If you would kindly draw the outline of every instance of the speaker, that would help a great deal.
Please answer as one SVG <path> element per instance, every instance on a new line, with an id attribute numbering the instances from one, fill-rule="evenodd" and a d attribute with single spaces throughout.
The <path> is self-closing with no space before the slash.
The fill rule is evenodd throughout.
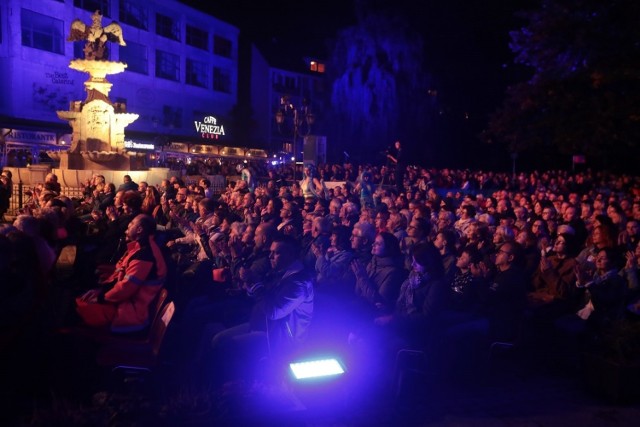
<path id="1" fill-rule="evenodd" d="M 303 163 L 311 163 L 315 165 L 322 164 L 326 164 L 326 136 L 312 135 L 308 135 L 304 137 L 303 144 Z"/>

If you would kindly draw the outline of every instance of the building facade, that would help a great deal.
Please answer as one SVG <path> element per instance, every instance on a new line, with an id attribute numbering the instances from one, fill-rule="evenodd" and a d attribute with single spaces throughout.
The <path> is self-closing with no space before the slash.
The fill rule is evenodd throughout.
<path id="1" fill-rule="evenodd" d="M 317 59 L 306 57 L 289 57 L 285 64 L 266 47 L 264 53 L 258 48 L 252 48 L 251 72 L 252 76 L 264 76 L 251 82 L 251 103 L 257 116 L 269 118 L 258 122 L 257 134 L 266 139 L 261 142 L 272 154 L 295 157 L 300 162 L 310 140 L 312 144 L 325 140 L 317 135 L 324 135 L 328 124 L 324 117 L 328 109 L 330 92 L 325 73 L 325 64 Z M 320 158 L 326 157 L 326 149 L 322 148 Z"/>
<path id="2" fill-rule="evenodd" d="M 71 59 L 83 57 L 84 41 L 74 42 L 67 41 L 72 21 L 77 18 L 89 26 L 93 12 L 100 10 L 103 16 L 103 27 L 115 20 L 120 24 L 126 46 L 109 43 L 108 60 L 127 63 L 126 71 L 108 78 L 113 85 L 110 95 L 112 102 L 125 104 L 127 111 L 139 114 L 139 118 L 127 128 L 127 138 L 140 144 L 167 147 L 174 143 L 183 144 L 194 154 L 196 144 L 207 146 L 244 146 L 246 141 L 237 141 L 229 131 L 232 111 L 238 100 L 238 50 L 239 28 L 173 0 L 3 0 L 0 5 L 0 140 L 9 150 L 19 148 L 35 150 L 48 146 L 64 147 L 68 143 L 71 131 L 69 125 L 57 117 L 56 111 L 70 109 L 70 102 L 85 100 L 83 83 L 89 75 L 68 68 Z M 220 149 L 208 148 L 203 151 L 219 153 Z M 213 121 L 218 132 L 209 132 Z"/>

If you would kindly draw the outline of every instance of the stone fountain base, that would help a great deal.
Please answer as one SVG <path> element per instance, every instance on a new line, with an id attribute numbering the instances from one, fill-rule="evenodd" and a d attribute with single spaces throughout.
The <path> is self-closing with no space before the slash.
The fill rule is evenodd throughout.
<path id="1" fill-rule="evenodd" d="M 95 152 L 87 152 L 75 153 L 63 152 L 59 154 L 60 169 L 77 170 L 92 170 L 129 171 L 137 171 L 146 170 L 145 157 L 145 153 L 131 153 Z"/>

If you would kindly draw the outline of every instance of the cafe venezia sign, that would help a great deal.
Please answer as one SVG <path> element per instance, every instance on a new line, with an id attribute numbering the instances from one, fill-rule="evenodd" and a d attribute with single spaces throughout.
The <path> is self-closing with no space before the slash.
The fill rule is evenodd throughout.
<path id="1" fill-rule="evenodd" d="M 219 137 L 225 135 L 224 126 L 218 123 L 217 119 L 213 116 L 206 116 L 200 121 L 194 121 L 194 125 L 196 130 L 200 134 L 203 139 L 219 139 Z"/>

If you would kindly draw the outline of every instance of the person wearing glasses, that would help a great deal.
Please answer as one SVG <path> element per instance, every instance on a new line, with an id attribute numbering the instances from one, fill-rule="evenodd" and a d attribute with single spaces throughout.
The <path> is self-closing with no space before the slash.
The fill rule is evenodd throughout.
<path id="1" fill-rule="evenodd" d="M 355 224 L 350 237 L 351 247 L 354 253 L 354 258 L 360 261 L 365 267 L 370 262 L 372 255 L 372 246 L 376 235 L 375 228 L 370 222 L 359 222 Z"/>
<path id="2" fill-rule="evenodd" d="M 400 248 L 405 257 L 404 268 L 410 271 L 412 263 L 412 258 L 411 251 L 414 246 L 421 243 L 426 243 L 431 232 L 431 224 L 428 219 L 416 217 L 414 216 L 409 223 L 406 230 L 407 235 L 404 239 L 400 241 Z"/>

